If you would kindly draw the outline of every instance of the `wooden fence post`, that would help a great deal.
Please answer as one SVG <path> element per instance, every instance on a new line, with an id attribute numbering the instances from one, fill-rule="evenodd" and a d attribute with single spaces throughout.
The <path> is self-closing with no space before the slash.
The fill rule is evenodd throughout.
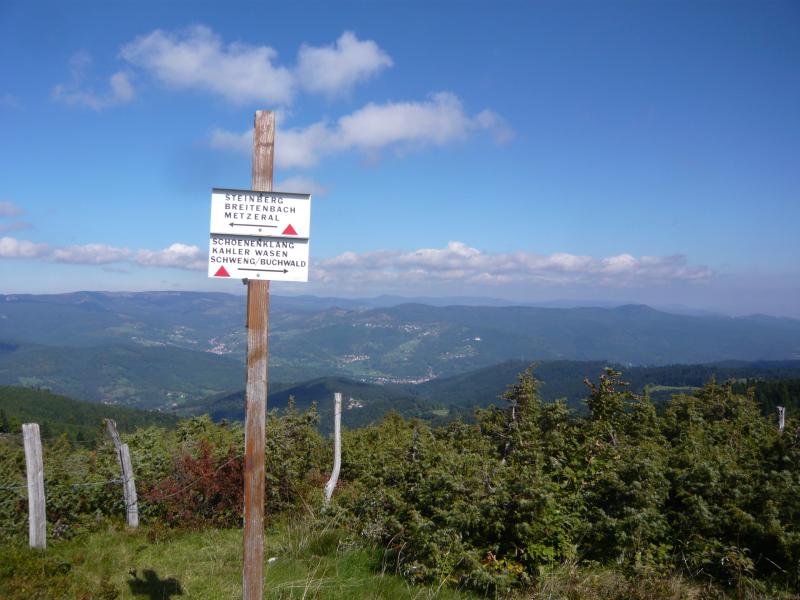
<path id="1" fill-rule="evenodd" d="M 123 497 L 126 510 L 126 518 L 128 526 L 132 528 L 137 528 L 139 523 L 138 512 L 138 502 L 132 465 L 128 445 L 122 443 L 114 421 L 110 419 L 105 419 L 106 427 L 113 441 L 116 453 L 122 474 L 123 488 Z"/>
<path id="2" fill-rule="evenodd" d="M 329 505 L 332 495 L 338 481 L 341 465 L 341 421 L 342 399 L 342 394 L 337 392 L 334 396 L 335 397 L 334 418 L 334 462 L 331 476 L 324 489 L 325 501 L 325 506 Z"/>
<path id="3" fill-rule="evenodd" d="M 33 548 L 46 549 L 46 519 L 43 462 L 39 425 L 35 423 L 27 423 L 22 425 L 26 466 L 29 513 L 29 545 Z"/>

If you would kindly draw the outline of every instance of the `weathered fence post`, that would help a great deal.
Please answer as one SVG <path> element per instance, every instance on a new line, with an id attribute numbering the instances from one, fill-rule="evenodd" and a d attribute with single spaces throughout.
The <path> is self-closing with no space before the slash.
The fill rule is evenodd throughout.
<path id="1" fill-rule="evenodd" d="M 122 443 L 114 421 L 110 419 L 105 419 L 107 429 L 114 443 L 116 453 L 122 474 L 123 488 L 123 497 L 126 510 L 126 518 L 128 526 L 132 528 L 137 528 L 139 523 L 138 514 L 138 502 L 132 465 L 128 445 Z"/>
<path id="2" fill-rule="evenodd" d="M 786 410 L 784 406 L 777 406 L 778 414 L 778 422 L 779 432 L 782 433 L 785 427 L 785 416 Z"/>
<path id="3" fill-rule="evenodd" d="M 333 492 L 338 481 L 341 465 L 341 421 L 342 399 L 342 394 L 338 392 L 334 394 L 335 401 L 334 412 L 334 462 L 331 476 L 324 489 L 325 501 L 325 506 L 329 505 Z"/>
<path id="4" fill-rule="evenodd" d="M 35 423 L 27 423 L 22 425 L 26 466 L 29 513 L 29 545 L 33 548 L 46 549 L 46 519 L 43 462 L 39 425 Z"/>

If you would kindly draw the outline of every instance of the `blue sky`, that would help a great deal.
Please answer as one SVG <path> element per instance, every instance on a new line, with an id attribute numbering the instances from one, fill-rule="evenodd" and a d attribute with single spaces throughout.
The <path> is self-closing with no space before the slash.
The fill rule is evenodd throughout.
<path id="1" fill-rule="evenodd" d="M 797 2 L 419 2 L 294 3 L 104 2 L 53 3 L 0 1 L 0 292 L 179 289 L 242 292 L 242 284 L 207 279 L 205 269 L 211 187 L 250 187 L 249 131 L 256 108 L 277 110 L 275 189 L 313 193 L 310 283 L 273 285 L 274 292 L 356 296 L 381 294 L 490 296 L 530 301 L 569 298 L 631 301 L 712 309 L 732 314 L 759 312 L 800 317 L 800 14 Z"/>

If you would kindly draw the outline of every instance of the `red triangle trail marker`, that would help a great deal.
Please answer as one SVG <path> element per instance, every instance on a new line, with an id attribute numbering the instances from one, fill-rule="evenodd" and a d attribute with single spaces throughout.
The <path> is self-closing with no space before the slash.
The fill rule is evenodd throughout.
<path id="1" fill-rule="evenodd" d="M 216 272 L 214 276 L 217 277 L 230 277 L 229 273 L 228 272 L 223 265 Z"/>
<path id="2" fill-rule="evenodd" d="M 297 235 L 296 231 L 290 223 L 284 230 L 282 233 L 284 235 Z"/>

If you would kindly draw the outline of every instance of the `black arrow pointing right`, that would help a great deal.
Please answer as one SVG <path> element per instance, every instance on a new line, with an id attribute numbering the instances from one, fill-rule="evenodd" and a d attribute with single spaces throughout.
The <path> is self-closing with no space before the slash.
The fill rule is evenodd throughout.
<path id="1" fill-rule="evenodd" d="M 276 272 L 289 273 L 288 269 L 265 269 L 245 268 L 241 268 L 238 270 L 250 271 L 271 272 Z"/>

